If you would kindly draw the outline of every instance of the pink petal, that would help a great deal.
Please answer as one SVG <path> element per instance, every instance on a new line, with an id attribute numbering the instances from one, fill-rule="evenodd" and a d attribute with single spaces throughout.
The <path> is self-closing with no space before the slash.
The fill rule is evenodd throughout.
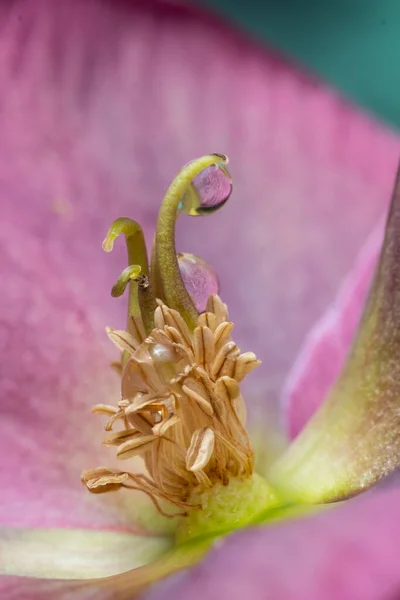
<path id="1" fill-rule="evenodd" d="M 400 345 L 400 323 L 399 319 L 400 303 L 400 169 L 398 169 L 378 264 L 357 331 L 341 371 L 323 404 L 276 464 L 272 468 L 270 480 L 291 496 L 312 503 L 337 501 L 364 491 L 400 466 L 400 404 L 399 399 L 400 377 L 399 361 Z M 365 277 L 367 270 L 359 282 L 365 286 Z M 350 302 L 350 319 L 353 306 Z"/>
<path id="2" fill-rule="evenodd" d="M 400 491 L 396 489 L 384 491 L 351 501 L 345 505 L 306 519 L 246 531 L 224 539 L 206 558 L 202 563 L 188 571 L 173 578 L 145 596 L 146 600 L 167 600 L 181 598 L 188 600 L 241 600 L 246 597 L 255 600 L 391 600 L 399 597 L 400 577 L 398 552 L 400 535 Z"/>
<path id="3" fill-rule="evenodd" d="M 285 395 L 285 411 L 290 437 L 295 437 L 301 430 L 323 401 L 339 374 L 343 365 L 356 329 L 371 281 L 381 247 L 383 234 L 383 226 L 379 226 L 368 241 L 359 256 L 354 268 L 349 274 L 342 285 L 333 303 L 308 334 L 303 348 L 289 377 Z"/>
<path id="4" fill-rule="evenodd" d="M 285 375 L 307 330 L 325 305 L 387 201 L 399 141 L 311 79 L 268 52 L 204 16 L 163 3 L 107 3 L 98 1 L 54 3 L 50 0 L 17 0 L 0 5 L 0 74 L 1 104 L 0 172 L 2 223 L 0 235 L 3 293 L 0 298 L 2 428 L 0 455 L 2 494 L 0 521 L 16 524 L 129 527 L 136 501 L 119 493 L 105 499 L 87 495 L 79 483 L 80 469 L 110 463 L 110 454 L 97 451 L 103 437 L 98 418 L 88 413 L 93 402 L 108 402 L 118 394 L 118 383 L 107 364 L 115 355 L 104 334 L 104 325 L 123 326 L 126 303 L 109 298 L 110 287 L 126 262 L 121 244 L 109 257 L 102 254 L 101 242 L 112 219 L 125 214 L 142 222 L 149 241 L 153 234 L 158 203 L 171 178 L 185 162 L 210 150 L 230 154 L 234 188 L 233 198 L 220 213 L 205 219 L 181 218 L 178 249 L 203 256 L 220 272 L 223 297 L 228 302 L 243 349 L 256 351 L 265 364 L 246 391 L 254 413 L 271 411 Z"/>

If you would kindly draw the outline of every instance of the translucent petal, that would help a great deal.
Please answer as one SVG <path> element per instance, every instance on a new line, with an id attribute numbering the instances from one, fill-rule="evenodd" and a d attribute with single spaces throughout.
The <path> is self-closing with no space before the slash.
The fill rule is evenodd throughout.
<path id="1" fill-rule="evenodd" d="M 13 549 L 14 555 L 21 551 L 20 559 L 14 571 L 26 576 L 0 575 L 0 596 L 11 600 L 20 600 L 25 599 L 56 600 L 131 600 L 139 592 L 147 588 L 150 584 L 179 570 L 184 569 L 199 561 L 207 551 L 211 543 L 209 539 L 199 540 L 195 543 L 183 544 L 161 553 L 158 558 L 153 554 L 154 561 L 132 569 L 136 561 L 130 554 L 131 547 L 122 540 L 116 542 L 109 550 L 118 552 L 118 557 L 108 556 L 108 562 L 102 559 L 102 548 L 85 547 L 90 557 L 80 553 L 78 547 L 68 546 L 68 553 L 62 558 L 62 549 L 59 554 L 56 546 L 45 550 L 39 538 L 31 549 L 43 551 L 43 555 L 34 557 L 28 556 L 29 547 L 25 550 L 23 544 L 19 549 L 17 540 Z M 53 556 L 52 549 L 59 569 L 51 565 L 43 566 L 43 562 L 51 561 Z M 113 568 L 129 569 L 114 575 L 108 575 Z M 87 578 L 76 579 L 76 572 L 81 578 L 87 564 Z M 24 559 L 29 567 L 25 569 L 20 564 Z M 0 547 L 2 559 L 7 550 Z M 96 573 L 96 578 L 89 578 L 91 573 Z M 51 569 L 58 578 L 51 577 Z M 44 574 L 50 575 L 51 578 L 43 578 Z M 79 562 L 84 566 L 79 568 Z"/>
<path id="2" fill-rule="evenodd" d="M 111 576 L 147 564 L 166 552 L 173 542 L 169 537 L 146 536 L 104 531 L 57 529 L 33 529 L 0 527 L 0 574 L 19 575 L 48 578 L 86 579 Z"/>

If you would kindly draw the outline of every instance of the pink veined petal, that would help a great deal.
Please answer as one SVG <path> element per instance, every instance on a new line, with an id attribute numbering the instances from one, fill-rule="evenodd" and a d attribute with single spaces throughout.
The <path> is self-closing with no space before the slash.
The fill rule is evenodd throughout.
<path id="1" fill-rule="evenodd" d="M 89 413 L 91 404 L 118 398 L 118 381 L 107 365 L 115 355 L 104 333 L 104 325 L 123 326 L 126 304 L 109 298 L 110 287 L 126 263 L 122 244 L 110 255 L 102 255 L 101 242 L 112 220 L 121 215 L 131 216 L 142 223 L 149 242 L 153 236 L 156 213 L 162 194 L 180 166 L 209 150 L 228 153 L 235 187 L 232 198 L 220 213 L 203 219 L 181 218 L 177 250 L 194 253 L 209 261 L 221 275 L 221 292 L 236 323 L 236 336 L 243 348 L 256 351 L 264 364 L 246 389 L 252 417 L 274 410 L 274 401 L 304 335 L 329 298 L 386 203 L 399 140 L 293 67 L 206 16 L 158 2 L 128 3 L 73 0 L 55 5 L 51 0 L 14 0 L 0 5 L 0 114 L 1 268 L 4 293 L 0 297 L 2 420 L 0 442 L 0 470 L 2 483 L 1 522 L 25 525 L 115 527 L 129 529 L 136 503 L 128 493 L 99 498 L 86 494 L 79 481 L 80 469 L 110 463 L 110 452 L 100 452 L 102 419 Z"/>
<path id="2" fill-rule="evenodd" d="M 112 457 L 101 447 L 104 418 L 90 413 L 90 407 L 99 402 L 118 398 L 118 379 L 108 364 L 114 356 L 101 329 L 105 313 L 99 317 L 98 308 L 86 310 L 80 297 L 80 281 L 61 276 L 60 271 L 48 253 L 33 236 L 25 234 L 22 241 L 18 229 L 7 228 L 0 233 L 2 265 L 7 273 L 8 301 L 1 316 L 5 358 L 1 383 L 3 396 L 2 407 L 0 470 L 2 482 L 2 500 L 0 504 L 0 522 L 12 525 L 75 527 L 89 526 L 143 532 L 143 527 L 134 526 L 138 509 L 147 497 L 125 492 L 116 495 L 94 496 L 86 491 L 79 479 L 83 468 L 112 462 Z"/>
<path id="3" fill-rule="evenodd" d="M 383 236 L 383 222 L 372 235 L 361 252 L 352 271 L 348 274 L 333 303 L 308 334 L 303 348 L 289 377 L 284 396 L 284 410 L 289 434 L 291 438 L 295 437 L 301 430 L 323 401 L 338 376 L 343 365 L 359 321 L 381 248 Z"/>
<path id="4" fill-rule="evenodd" d="M 337 501 L 358 494 L 388 475 L 400 466 L 400 405 L 399 398 L 400 376 L 399 362 L 400 334 L 400 267 L 399 263 L 400 247 L 400 167 L 396 176 L 380 255 L 359 325 L 340 373 L 320 408 L 283 455 L 273 466 L 270 472 L 271 481 L 292 498 L 313 503 Z"/>
<path id="5" fill-rule="evenodd" d="M 259 600 L 394 600 L 399 597 L 400 579 L 398 548 L 400 533 L 400 493 L 398 489 L 380 492 L 359 498 L 321 514 L 311 517 L 238 533 L 223 540 L 206 558 L 203 562 L 190 570 L 173 577 L 144 596 L 144 600 L 172 600 L 178 598 L 189 600 L 240 600 L 247 598 Z"/>

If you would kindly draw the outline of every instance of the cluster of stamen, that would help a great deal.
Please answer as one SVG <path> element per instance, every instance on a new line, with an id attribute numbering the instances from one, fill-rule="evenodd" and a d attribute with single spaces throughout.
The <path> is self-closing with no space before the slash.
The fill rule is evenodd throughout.
<path id="1" fill-rule="evenodd" d="M 96 493 L 128 488 L 143 491 L 149 496 L 164 515 L 160 502 L 167 502 L 186 511 L 199 506 L 198 495 L 218 484 L 227 485 L 231 478 L 244 479 L 251 477 L 254 464 L 253 450 L 245 427 L 246 411 L 239 384 L 248 373 L 259 364 L 253 352 L 242 353 L 230 336 L 234 325 L 228 319 L 227 307 L 209 287 L 211 267 L 191 254 L 189 262 L 183 253 L 177 254 L 175 243 L 175 225 L 180 212 L 196 216 L 213 213 L 225 204 L 232 191 L 232 182 L 226 167 L 229 158 L 220 154 L 209 154 L 190 162 L 181 169 L 169 187 L 160 207 L 150 267 L 142 229 L 138 223 L 124 216 L 113 222 L 102 245 L 106 251 L 111 251 L 116 238 L 124 233 L 128 252 L 128 264 L 112 287 L 112 296 L 120 296 L 129 285 L 128 317 L 126 330 L 107 329 L 109 337 L 122 353 L 121 363 L 117 365 L 121 378 L 121 397 L 116 406 L 100 404 L 93 407 L 93 412 L 107 415 L 105 446 L 116 446 L 118 459 L 143 458 L 143 473 L 102 468 L 85 471 L 81 478 L 90 491 Z M 200 313 L 196 287 L 189 294 L 181 274 L 182 264 L 189 267 L 199 290 L 206 289 L 209 296 L 205 311 Z M 204 277 L 202 285 L 199 269 Z"/>
<path id="2" fill-rule="evenodd" d="M 154 315 L 155 327 L 147 337 L 140 316 L 132 317 L 127 331 L 108 329 L 108 336 L 123 353 L 124 370 L 122 375 L 121 398 L 116 407 L 101 404 L 94 406 L 93 412 L 109 415 L 105 428 L 109 433 L 104 441 L 106 446 L 116 446 L 119 460 L 142 456 L 147 475 L 104 469 L 87 470 L 82 477 L 90 491 L 97 492 L 113 490 L 123 487 L 137 489 L 147 493 L 161 510 L 158 501 L 164 500 L 185 510 L 197 507 L 191 500 L 192 493 L 210 488 L 218 482 L 226 485 L 231 477 L 247 478 L 252 475 L 254 459 L 252 447 L 245 427 L 246 411 L 239 384 L 248 373 L 259 363 L 252 352 L 242 353 L 231 337 L 233 325 L 228 319 L 227 306 L 214 294 L 209 299 L 206 311 L 198 316 L 197 327 L 191 332 L 179 312 L 159 302 Z M 112 431 L 117 424 L 121 424 L 121 430 Z"/>

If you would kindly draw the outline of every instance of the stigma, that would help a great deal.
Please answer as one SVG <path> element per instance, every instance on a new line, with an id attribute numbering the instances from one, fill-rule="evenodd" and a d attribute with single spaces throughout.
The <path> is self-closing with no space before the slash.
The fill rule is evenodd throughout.
<path id="1" fill-rule="evenodd" d="M 213 212 L 226 203 L 232 189 L 230 176 L 225 166 L 227 159 L 224 155 L 211 154 L 190 163 L 181 170 L 168 189 L 160 210 L 150 267 L 141 227 L 136 222 L 126 218 L 118 219 L 111 225 L 103 246 L 109 252 L 120 233 L 125 235 L 128 251 L 128 264 L 112 289 L 112 294 L 119 297 L 129 285 L 129 302 L 126 329 L 107 329 L 108 336 L 122 354 L 117 369 L 121 378 L 121 393 L 115 404 L 98 404 L 91 410 L 107 416 L 105 445 L 115 447 L 117 458 L 129 465 L 129 460 L 140 456 L 143 466 L 140 471 L 100 468 L 84 471 L 81 479 L 90 491 L 96 493 L 128 488 L 142 491 L 150 497 L 163 515 L 166 504 L 178 508 L 184 514 L 202 507 L 198 500 L 203 492 L 229 485 L 231 481 L 251 479 L 254 467 L 254 453 L 246 427 L 246 408 L 240 387 L 241 381 L 260 363 L 253 352 L 242 352 L 232 338 L 233 323 L 229 320 L 228 309 L 216 292 L 217 279 L 211 267 L 193 255 L 177 254 L 175 246 L 175 223 L 180 212 L 196 216 Z"/>

